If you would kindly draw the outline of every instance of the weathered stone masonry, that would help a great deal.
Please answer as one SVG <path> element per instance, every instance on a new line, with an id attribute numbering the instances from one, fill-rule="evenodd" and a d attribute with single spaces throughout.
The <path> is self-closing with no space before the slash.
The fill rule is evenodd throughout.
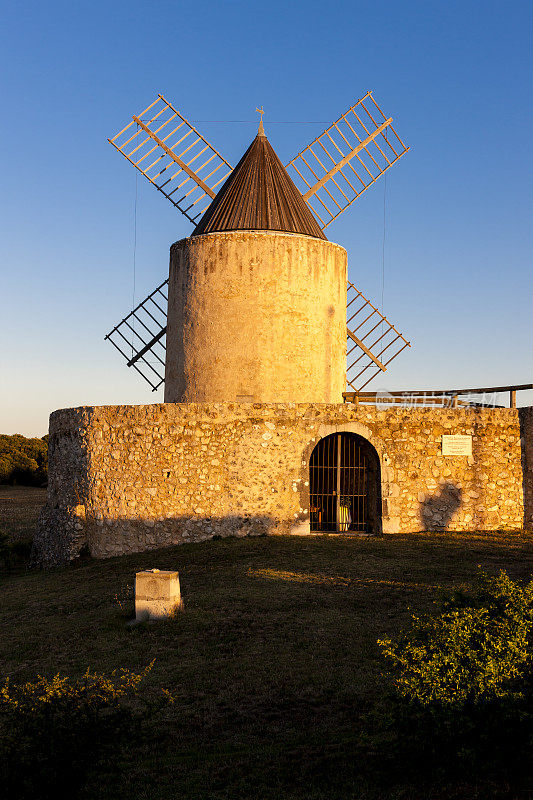
<path id="1" fill-rule="evenodd" d="M 309 533 L 309 457 L 318 439 L 335 431 L 354 431 L 369 440 L 377 451 L 381 466 L 382 524 L 384 533 L 404 533 L 425 530 L 516 530 L 532 523 L 533 418 L 530 409 L 383 409 L 345 404 L 261 404 L 241 403 L 168 404 L 140 406 L 86 407 L 56 411 L 50 418 L 50 479 L 47 504 L 42 514 L 34 550 L 35 561 L 48 565 L 73 559 L 85 544 L 93 556 L 105 557 L 224 535 Z M 473 457 L 443 457 L 440 436 L 448 433 L 473 435 Z"/>
<path id="2" fill-rule="evenodd" d="M 520 409 L 520 422 L 522 449 L 523 485 L 524 495 L 524 527 L 527 531 L 533 529 L 533 407 L 528 407 Z"/>

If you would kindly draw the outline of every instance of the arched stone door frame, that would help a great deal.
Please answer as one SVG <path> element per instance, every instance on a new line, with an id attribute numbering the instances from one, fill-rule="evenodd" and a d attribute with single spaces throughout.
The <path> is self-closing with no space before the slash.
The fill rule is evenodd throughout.
<path id="1" fill-rule="evenodd" d="M 359 422 L 354 421 L 340 424 L 321 424 L 316 435 L 309 441 L 302 454 L 302 479 L 300 483 L 300 507 L 306 510 L 302 516 L 291 526 L 290 533 L 297 535 L 311 535 L 309 510 L 310 502 L 309 473 L 309 463 L 312 452 L 320 440 L 334 433 L 355 433 L 367 441 L 373 448 L 377 455 L 380 473 L 381 495 L 381 512 L 376 534 L 397 532 L 391 529 L 394 525 L 389 513 L 389 489 L 391 478 L 389 466 L 390 462 L 384 443 L 371 429 Z"/>

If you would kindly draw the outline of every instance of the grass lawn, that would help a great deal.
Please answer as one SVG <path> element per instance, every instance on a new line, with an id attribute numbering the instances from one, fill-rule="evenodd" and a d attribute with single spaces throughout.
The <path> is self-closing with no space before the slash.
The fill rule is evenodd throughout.
<path id="1" fill-rule="evenodd" d="M 79 677 L 87 668 L 104 673 L 121 666 L 139 671 L 156 658 L 148 683 L 172 690 L 177 701 L 146 726 L 145 733 L 98 776 L 93 776 L 85 796 L 98 799 L 161 800 L 170 796 L 192 800 L 243 798 L 291 800 L 349 798 L 451 798 L 505 796 L 505 786 L 488 790 L 479 779 L 463 787 L 405 786 L 401 775 L 382 775 L 379 766 L 380 754 L 355 745 L 365 712 L 381 700 L 390 687 L 375 640 L 386 634 L 394 635 L 408 623 L 410 613 L 429 609 L 438 593 L 471 581 L 480 565 L 491 574 L 505 568 L 513 578 L 530 578 L 533 562 L 533 539 L 526 535 L 427 535 L 363 539 L 334 537 L 278 537 L 217 540 L 102 561 L 88 560 L 46 573 L 21 569 L 1 574 L 0 669 L 3 678 L 30 679 L 39 673 L 50 677 L 57 672 Z M 126 620 L 133 610 L 132 589 L 135 571 L 154 567 L 179 570 L 186 610 L 174 619 L 158 624 L 127 627 Z M 13 526 L 23 532 L 22 515 L 13 514 Z M 36 503 L 35 490 L 28 490 L 30 504 Z M 28 507 L 26 525 L 36 510 Z"/>

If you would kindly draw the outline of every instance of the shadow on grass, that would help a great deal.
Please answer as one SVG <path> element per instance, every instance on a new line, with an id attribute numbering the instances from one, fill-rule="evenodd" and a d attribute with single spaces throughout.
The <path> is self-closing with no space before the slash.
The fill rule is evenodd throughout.
<path id="1" fill-rule="evenodd" d="M 427 796 L 472 798 L 483 797 L 518 799 L 531 797 L 531 786 L 533 782 L 533 762 L 531 758 L 533 743 L 533 688 L 530 684 L 524 694 L 511 701 L 507 698 L 460 708 L 446 708 L 435 703 L 425 707 L 392 697 L 376 704 L 373 710 L 366 716 L 357 746 L 366 780 L 388 792 L 400 785 L 411 788 L 412 796 L 417 798 L 432 787 L 436 793 Z"/>

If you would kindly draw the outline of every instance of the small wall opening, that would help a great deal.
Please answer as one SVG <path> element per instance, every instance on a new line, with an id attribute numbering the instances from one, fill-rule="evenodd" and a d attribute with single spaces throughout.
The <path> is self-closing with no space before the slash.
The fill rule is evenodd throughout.
<path id="1" fill-rule="evenodd" d="M 311 532 L 350 533 L 381 533 L 381 483 L 379 459 L 374 447 L 359 434 L 343 432 L 332 434 L 321 439 L 312 451 L 309 464 L 310 474 L 310 528 Z"/>

